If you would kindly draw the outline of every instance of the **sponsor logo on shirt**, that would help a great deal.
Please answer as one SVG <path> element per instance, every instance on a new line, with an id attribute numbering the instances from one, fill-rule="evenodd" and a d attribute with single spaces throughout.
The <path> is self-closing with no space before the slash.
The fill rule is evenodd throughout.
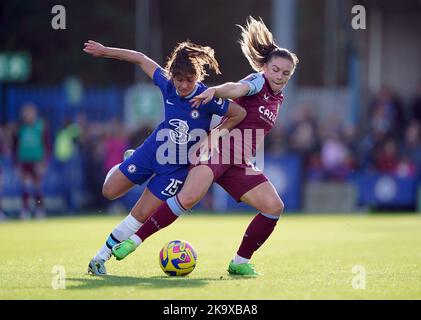
<path id="1" fill-rule="evenodd" d="M 174 128 L 170 130 L 170 137 L 173 142 L 177 144 L 187 144 L 191 139 L 191 137 L 189 133 L 189 127 L 186 121 L 185 121 L 178 119 L 172 119 L 168 122 Z"/>
<path id="2" fill-rule="evenodd" d="M 259 109 L 259 113 L 265 117 L 263 118 L 270 120 L 271 122 L 275 122 L 277 114 L 271 111 L 265 107 L 264 106 L 260 106 Z"/>

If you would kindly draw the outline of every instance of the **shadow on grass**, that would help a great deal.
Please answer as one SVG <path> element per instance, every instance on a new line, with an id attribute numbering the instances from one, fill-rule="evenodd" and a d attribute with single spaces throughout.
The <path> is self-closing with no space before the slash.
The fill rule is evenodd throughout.
<path id="1" fill-rule="evenodd" d="M 205 286 L 211 282 L 216 281 L 225 281 L 236 280 L 227 276 L 215 278 L 200 278 L 178 277 L 159 276 L 147 277 L 140 277 L 118 276 L 113 275 L 99 276 L 86 275 L 86 277 L 74 278 L 66 278 L 67 285 L 68 285 L 66 289 L 70 290 L 93 289 L 104 287 L 118 287 L 133 286 L 152 287 L 156 289 L 175 288 L 189 288 Z"/>

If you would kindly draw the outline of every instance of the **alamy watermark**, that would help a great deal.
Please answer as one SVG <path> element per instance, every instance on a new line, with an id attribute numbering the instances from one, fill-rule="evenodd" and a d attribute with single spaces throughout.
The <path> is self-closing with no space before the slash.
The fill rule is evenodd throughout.
<path id="1" fill-rule="evenodd" d="M 54 265 L 51 271 L 54 275 L 51 282 L 52 289 L 57 290 L 62 290 L 66 289 L 66 274 L 65 267 L 62 265 Z"/>
<path id="2" fill-rule="evenodd" d="M 264 129 L 241 129 L 235 128 L 229 132 L 225 129 L 213 129 L 210 135 L 204 129 L 194 129 L 190 131 L 186 122 L 178 119 L 171 119 L 176 121 L 170 121 L 170 125 L 174 127 L 173 129 L 162 129 L 157 132 L 155 140 L 161 143 L 156 152 L 156 160 L 160 165 L 173 164 L 238 164 L 246 164 L 246 175 L 253 175 L 260 174 L 264 168 Z M 260 146 L 256 151 L 255 146 Z"/>
<path id="3" fill-rule="evenodd" d="M 351 21 L 351 25 L 354 30 L 365 30 L 366 28 L 366 10 L 364 6 L 362 5 L 354 5 L 351 10 L 351 13 L 355 16 L 353 16 Z"/>
<path id="4" fill-rule="evenodd" d="M 51 21 L 51 25 L 54 30 L 61 30 L 66 29 L 66 10 L 64 6 L 62 5 L 54 5 L 51 10 L 51 13 L 55 15 L 54 16 Z"/>
<path id="5" fill-rule="evenodd" d="M 366 288 L 366 271 L 364 266 L 358 265 L 354 265 L 351 270 L 354 275 L 355 273 L 355 275 L 352 279 L 351 285 L 352 283 L 352 288 L 356 290 L 365 290 Z"/>

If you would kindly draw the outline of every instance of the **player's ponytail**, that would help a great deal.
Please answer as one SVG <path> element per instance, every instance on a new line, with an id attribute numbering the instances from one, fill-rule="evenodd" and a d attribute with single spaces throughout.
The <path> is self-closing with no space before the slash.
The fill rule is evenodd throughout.
<path id="1" fill-rule="evenodd" d="M 166 69 L 171 77 L 182 74 L 183 75 L 190 74 L 197 75 L 198 81 L 202 81 L 207 74 L 205 68 L 206 65 L 217 74 L 220 74 L 219 65 L 215 57 L 214 50 L 207 46 L 203 46 L 195 44 L 190 41 L 185 41 L 177 45 L 170 56 L 166 65 Z"/>
<path id="2" fill-rule="evenodd" d="M 275 56 L 281 57 L 289 60 L 294 64 L 294 69 L 299 61 L 296 55 L 287 49 L 279 47 L 275 42 L 272 34 L 261 19 L 257 22 L 253 17 L 249 16 L 245 27 L 238 25 L 241 30 L 241 38 L 239 41 L 243 53 L 249 62 L 251 66 L 255 71 L 259 72 L 263 69 L 263 65 L 269 61 Z"/>

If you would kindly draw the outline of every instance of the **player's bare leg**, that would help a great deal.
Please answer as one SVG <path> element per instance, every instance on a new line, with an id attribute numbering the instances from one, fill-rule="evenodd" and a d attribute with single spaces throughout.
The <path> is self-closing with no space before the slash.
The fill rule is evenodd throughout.
<path id="1" fill-rule="evenodd" d="M 30 191 L 33 185 L 33 180 L 30 174 L 29 174 L 24 170 L 26 169 L 21 169 L 21 179 L 23 187 L 22 190 L 22 206 L 19 218 L 22 220 L 27 220 L 31 218 L 31 213 L 29 209 L 29 196 L 30 194 L 29 189 Z"/>
<path id="2" fill-rule="evenodd" d="M 44 173 L 46 168 L 45 167 L 42 163 L 37 163 L 34 167 L 35 174 L 34 178 L 35 194 L 35 201 L 36 205 L 35 218 L 39 219 L 43 219 L 46 217 L 46 213 L 44 205 L 43 197 L 42 184 L 42 177 Z"/>
<path id="3" fill-rule="evenodd" d="M 35 201 L 36 210 L 35 215 L 36 218 L 42 218 L 46 217 L 43 203 L 42 188 L 42 176 L 44 171 L 44 167 L 42 163 L 24 163 L 26 164 L 21 164 L 20 171 L 21 180 L 23 185 L 22 194 L 22 209 L 20 215 L 20 219 L 24 220 L 32 218 L 31 217 L 29 202 L 31 193 L 34 191 Z"/>
<path id="4" fill-rule="evenodd" d="M 181 191 L 177 195 L 178 200 L 179 200 L 181 205 L 186 209 L 191 209 L 195 205 L 205 196 L 213 182 L 214 178 L 213 172 L 208 166 L 204 165 L 200 165 L 195 167 L 190 170 L 186 180 Z"/>
<path id="5" fill-rule="evenodd" d="M 146 187 L 141 196 L 132 209 L 131 213 L 139 222 L 144 223 L 149 217 L 164 201 L 158 198 Z"/>
<path id="6" fill-rule="evenodd" d="M 117 165 L 112 168 L 107 176 L 103 185 L 102 192 L 104 197 L 110 200 L 114 200 L 120 197 L 128 192 L 134 185 L 119 169 Z"/>
<path id="7" fill-rule="evenodd" d="M 102 190 L 104 197 L 110 200 L 113 200 L 123 195 L 129 191 L 134 185 L 130 180 L 126 178 L 119 169 L 120 164 L 116 164 L 115 166 L 110 169 L 106 176 L 103 186 L 103 190 Z M 125 151 L 123 156 L 123 160 L 125 160 L 131 156 L 135 151 L 134 149 L 129 149 Z"/>
<path id="8" fill-rule="evenodd" d="M 131 253 L 148 237 L 159 230 L 169 225 L 177 219 L 182 213 L 191 208 L 202 199 L 213 182 L 214 178 L 213 171 L 207 166 L 201 165 L 191 169 L 181 191 L 175 196 L 169 199 L 155 210 L 153 214 L 136 233 L 127 240 L 112 248 L 112 254 L 119 260 L 121 260 Z"/>
<path id="9" fill-rule="evenodd" d="M 246 193 L 241 197 L 241 201 L 255 208 L 260 212 L 279 217 L 283 213 L 284 205 L 275 188 L 269 180 L 265 182 L 260 184 Z"/>
<path id="10" fill-rule="evenodd" d="M 139 227 L 127 237 L 119 242 L 114 244 L 111 248 L 111 252 L 117 260 L 121 260 L 128 255 L 134 251 L 135 251 L 138 245 L 136 241 L 131 238 L 134 234 L 151 215 L 165 202 L 158 198 L 147 188 L 146 188 L 141 197 L 138 201 L 133 209 L 132 208 L 131 214 L 139 223 Z"/>
<path id="11" fill-rule="evenodd" d="M 148 218 L 148 217 L 164 202 L 152 194 L 148 188 L 146 188 L 127 217 L 122 222 L 116 226 L 109 236 L 106 242 L 90 262 L 88 268 L 88 272 L 97 275 L 102 275 L 106 274 L 105 262 L 111 257 L 111 250 L 114 246 L 127 239 L 137 231 Z"/>
<path id="12" fill-rule="evenodd" d="M 267 181 L 257 186 L 243 195 L 241 199 L 244 202 L 257 209 L 259 212 L 251 222 L 246 231 L 244 237 L 237 253 L 229 265 L 228 272 L 232 274 L 243 275 L 258 275 L 253 266 L 249 261 L 254 253 L 268 238 L 274 229 L 279 218 L 283 211 L 284 207 L 283 203 L 271 182 Z"/>

